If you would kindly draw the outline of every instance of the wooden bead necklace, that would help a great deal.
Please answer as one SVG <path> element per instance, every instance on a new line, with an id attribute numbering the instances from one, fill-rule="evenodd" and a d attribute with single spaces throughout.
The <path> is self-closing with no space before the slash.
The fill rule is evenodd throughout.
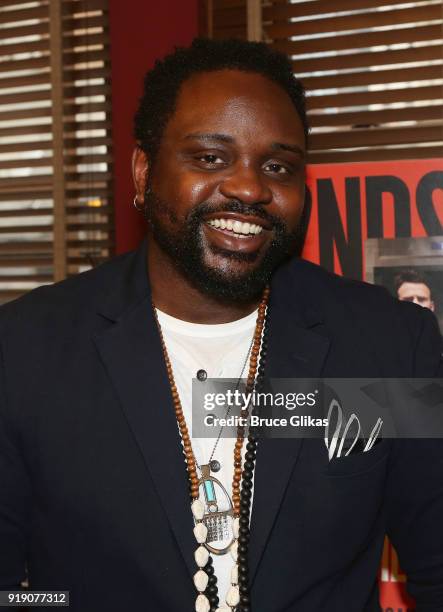
<path id="1" fill-rule="evenodd" d="M 249 599 L 248 549 L 249 539 L 249 522 L 253 480 L 257 443 L 257 431 L 250 428 L 246 450 L 244 471 L 242 467 L 242 452 L 245 436 L 245 427 L 237 426 L 237 437 L 234 448 L 234 472 L 232 484 L 233 528 L 234 539 L 230 551 L 235 562 L 231 574 L 231 586 L 226 597 L 227 607 L 217 607 L 219 603 L 217 581 L 206 541 L 208 530 L 202 521 L 205 511 L 204 502 L 199 499 L 200 479 L 197 472 L 197 464 L 173 372 L 155 305 L 153 303 L 153 310 L 158 329 L 177 421 L 182 441 L 187 468 L 190 489 L 191 507 L 195 523 L 194 534 L 199 545 L 194 556 L 199 569 L 194 576 L 194 583 L 198 592 L 195 607 L 196 612 L 212 612 L 228 610 L 238 610 L 238 612 L 250 612 Z M 263 379 L 267 331 L 265 323 L 270 289 L 266 286 L 259 306 L 249 362 L 249 370 L 246 382 L 246 393 L 252 393 L 257 383 Z M 249 409 L 242 407 L 241 416 L 246 419 L 249 415 Z"/>

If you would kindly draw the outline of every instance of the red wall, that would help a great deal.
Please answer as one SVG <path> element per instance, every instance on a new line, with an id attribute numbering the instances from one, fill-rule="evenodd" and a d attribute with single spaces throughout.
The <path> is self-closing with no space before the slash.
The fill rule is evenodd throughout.
<path id="1" fill-rule="evenodd" d="M 115 212 L 116 252 L 121 253 L 135 248 L 144 234 L 144 225 L 139 215 L 132 206 L 134 191 L 131 175 L 131 157 L 134 144 L 132 122 L 138 100 L 141 94 L 144 74 L 153 64 L 156 59 L 173 50 L 174 45 L 187 45 L 198 32 L 198 0 L 162 0 L 158 2 L 146 0 L 109 0 L 111 53 L 112 120 L 114 167 L 114 196 Z"/>

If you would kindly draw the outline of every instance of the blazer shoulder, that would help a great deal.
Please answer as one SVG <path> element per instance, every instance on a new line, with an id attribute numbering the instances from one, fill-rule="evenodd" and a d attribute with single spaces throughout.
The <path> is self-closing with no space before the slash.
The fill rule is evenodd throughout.
<path id="1" fill-rule="evenodd" d="M 327 321 L 341 321 L 344 327 L 346 321 L 352 322 L 367 333 L 375 333 L 379 341 L 385 344 L 386 339 L 394 339 L 407 350 L 415 350 L 423 337 L 428 336 L 432 341 L 435 354 L 441 345 L 441 340 L 435 315 L 427 309 L 412 303 L 398 300 L 384 287 L 359 280 L 351 279 L 331 272 L 314 263 L 299 258 L 292 270 L 294 287 L 299 286 L 307 287 L 309 299 L 317 304 L 323 311 Z"/>
<path id="2" fill-rule="evenodd" d="M 396 301 L 386 288 L 363 281 L 349 278 L 327 270 L 320 265 L 299 258 L 293 268 L 294 280 L 298 284 L 302 283 L 309 288 L 317 299 L 336 301 L 342 305 L 351 304 L 358 306 L 365 311 L 372 311 L 375 305 L 377 309 L 391 309 Z"/>
<path id="3" fill-rule="evenodd" d="M 113 258 L 92 269 L 53 284 L 41 286 L 12 301 L 0 306 L 0 338 L 5 334 L 13 332 L 17 325 L 26 327 L 26 323 L 34 325 L 46 320 L 55 320 L 66 317 L 70 318 L 76 313 L 84 312 L 94 308 L 99 299 L 112 289 L 113 285 L 118 278 L 124 277 L 132 263 L 136 252 L 134 251 Z"/>

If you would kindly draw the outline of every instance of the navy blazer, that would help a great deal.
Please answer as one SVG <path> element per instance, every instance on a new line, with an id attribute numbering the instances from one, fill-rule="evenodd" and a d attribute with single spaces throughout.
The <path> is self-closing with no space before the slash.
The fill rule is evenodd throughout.
<path id="1" fill-rule="evenodd" d="M 120 256 L 89 272 L 48 287 L 42 287 L 0 308 L 1 378 L 0 431 L 0 589 L 17 588 L 28 570 L 30 589 L 70 590 L 70 612 L 191 612 L 194 608 L 194 541 L 185 466 L 158 334 L 151 308 L 145 241 L 138 251 Z M 253 612 L 371 612 L 379 610 L 377 576 L 385 532 L 392 538 L 420 612 L 443 611 L 443 446 L 441 440 L 381 441 L 371 451 L 329 461 L 323 440 L 262 439 L 258 446 L 250 547 Z M 428 310 L 392 299 L 384 289 L 339 277 L 299 258 L 282 266 L 272 277 L 267 374 L 272 377 L 419 377 L 443 376 L 441 341 L 434 316 Z"/>

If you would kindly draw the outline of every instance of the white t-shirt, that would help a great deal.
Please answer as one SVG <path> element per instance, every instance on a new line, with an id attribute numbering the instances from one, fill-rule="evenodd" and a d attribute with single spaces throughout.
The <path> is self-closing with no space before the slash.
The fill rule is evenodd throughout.
<path id="1" fill-rule="evenodd" d="M 174 375 L 188 429 L 192 437 L 192 379 L 197 377 L 198 370 L 205 370 L 208 378 L 226 378 L 237 379 L 241 376 L 246 379 L 249 368 L 249 359 L 242 371 L 251 346 L 257 318 L 257 310 L 242 319 L 228 323 L 211 325 L 190 323 L 170 316 L 156 309 Z M 220 461 L 221 469 L 214 476 L 221 482 L 231 497 L 232 493 L 234 438 L 220 437 L 213 459 Z M 230 585 L 230 575 L 233 564 L 232 556 L 228 553 L 221 555 L 212 555 L 218 583 L 220 604 L 224 603 L 226 593 Z M 192 438 L 192 445 L 197 465 L 207 464 L 217 438 Z M 246 445 L 246 440 L 243 446 L 243 457 Z"/>

